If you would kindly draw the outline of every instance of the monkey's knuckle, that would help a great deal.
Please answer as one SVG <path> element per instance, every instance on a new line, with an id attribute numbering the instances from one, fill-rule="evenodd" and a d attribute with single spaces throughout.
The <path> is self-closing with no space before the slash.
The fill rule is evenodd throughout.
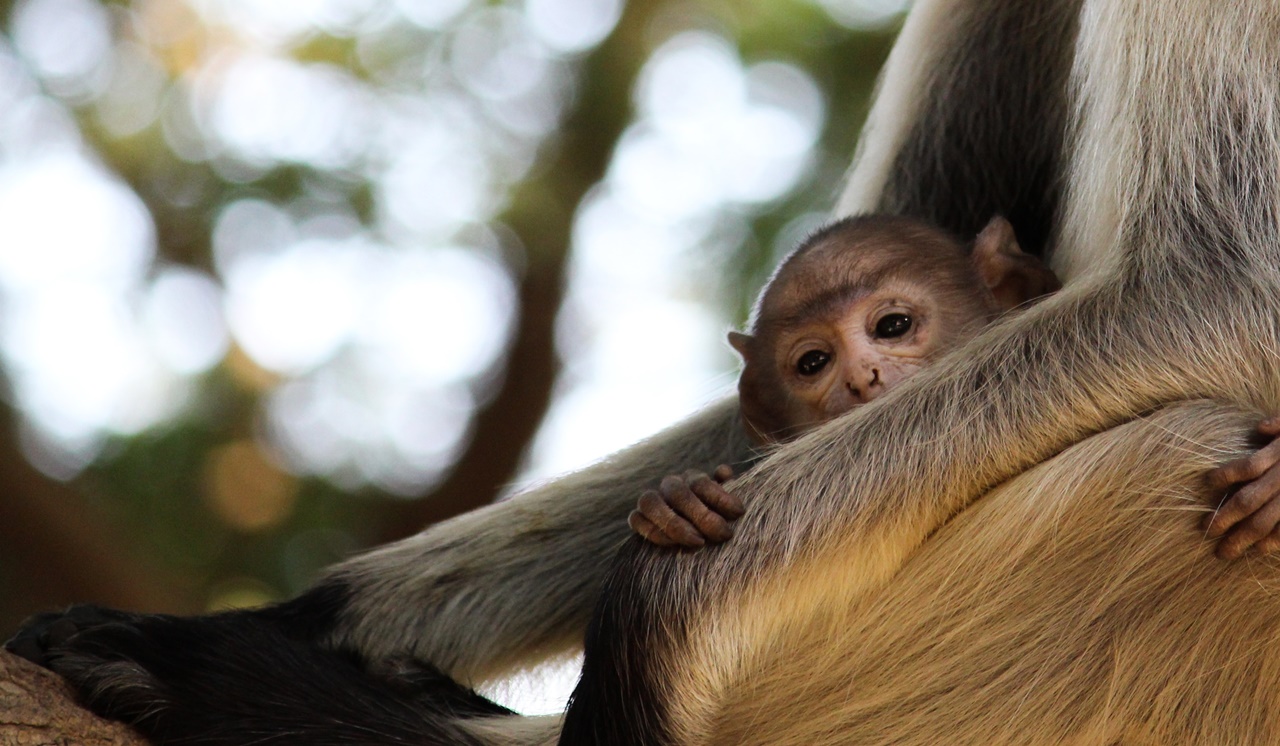
<path id="1" fill-rule="evenodd" d="M 1212 539 L 1220 538 L 1231 528 L 1232 522 L 1220 512 L 1207 521 L 1205 528 L 1206 535 Z"/>
<path id="2" fill-rule="evenodd" d="M 1243 554 L 1246 549 L 1256 541 L 1256 537 L 1249 536 L 1246 531 L 1238 528 L 1220 542 L 1219 555 L 1228 559 L 1232 559 L 1237 558 Z"/>
<path id="3" fill-rule="evenodd" d="M 1242 462 L 1240 473 L 1247 479 L 1252 479 L 1257 477 L 1264 473 L 1274 462 L 1273 455 L 1265 450 L 1267 449 L 1261 449 L 1248 457 Z"/>
<path id="4" fill-rule="evenodd" d="M 691 490 L 685 489 L 668 495 L 670 505 L 685 515 L 689 515 L 691 510 L 695 512 L 704 507 L 702 502 Z"/>
<path id="5" fill-rule="evenodd" d="M 652 520 L 658 520 L 666 517 L 671 514 L 671 508 L 658 493 L 646 494 L 641 496 L 638 506 L 639 511 Z"/>
<path id="6" fill-rule="evenodd" d="M 1216 489 L 1224 489 L 1232 485 L 1248 479 L 1244 460 L 1236 460 L 1223 465 L 1209 473 L 1210 485 Z"/>
<path id="7" fill-rule="evenodd" d="M 1232 499 L 1239 512 L 1252 513 L 1265 504 L 1268 494 L 1256 484 L 1250 484 L 1238 490 Z M 1259 517 L 1255 515 L 1253 519 L 1255 520 Z"/>
<path id="8" fill-rule="evenodd" d="M 664 494 L 680 491 L 685 488 L 685 483 L 682 477 L 678 475 L 668 475 L 662 479 L 659 485 L 659 490 Z"/>
<path id="9" fill-rule="evenodd" d="M 1274 526 L 1274 522 L 1253 516 L 1241 523 L 1237 529 L 1235 540 L 1243 549 L 1253 545 L 1268 535 Z"/>
<path id="10" fill-rule="evenodd" d="M 721 518 L 717 514 L 709 512 L 694 523 L 700 532 L 705 535 L 711 536 L 723 534 L 728 529 L 728 524 Z"/>
<path id="11" fill-rule="evenodd" d="M 1244 465 L 1240 462 L 1232 462 L 1219 468 L 1215 473 L 1213 485 L 1216 489 L 1225 489 L 1248 479 L 1245 473 Z"/>

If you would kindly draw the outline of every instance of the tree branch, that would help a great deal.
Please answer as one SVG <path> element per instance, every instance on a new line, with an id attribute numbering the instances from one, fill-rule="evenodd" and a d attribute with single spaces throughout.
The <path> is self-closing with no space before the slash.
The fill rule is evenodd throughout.
<path id="1" fill-rule="evenodd" d="M 55 674 L 8 653 L 0 652 L 0 744 L 20 744 L 24 746 L 64 746 L 69 743 L 84 746 L 146 746 L 146 741 L 122 724 L 103 720 L 75 703 L 70 687 Z"/>
<path id="2" fill-rule="evenodd" d="M 522 456 L 545 416 L 560 367 L 555 347 L 555 324 L 564 293 L 564 271 L 576 209 L 588 190 L 603 179 L 616 144 L 631 117 L 630 89 L 645 59 L 651 20 L 663 3 L 652 0 L 630 0 L 612 36 L 584 61 L 577 104 L 558 133 L 554 155 L 537 176 L 522 183 L 513 195 L 511 206 L 500 219 L 518 235 L 525 246 L 528 265 L 520 284 L 517 326 L 506 362 L 506 374 L 498 392 L 474 420 L 472 440 L 446 480 L 428 496 L 386 511 L 378 542 L 393 541 L 416 533 L 427 526 L 492 502 L 503 487 L 514 478 Z"/>

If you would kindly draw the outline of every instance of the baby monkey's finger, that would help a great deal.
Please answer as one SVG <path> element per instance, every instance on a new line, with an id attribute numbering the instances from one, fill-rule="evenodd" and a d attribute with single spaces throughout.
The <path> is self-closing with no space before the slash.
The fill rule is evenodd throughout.
<path id="1" fill-rule="evenodd" d="M 637 509 L 628 516 L 628 525 L 638 534 L 647 541 L 658 546 L 667 547 L 681 546 L 669 537 L 654 523 Z"/>
<path id="2" fill-rule="evenodd" d="M 1276 415 L 1263 420 L 1259 424 L 1257 428 L 1257 433 L 1268 436 L 1275 436 L 1280 435 L 1280 415 Z"/>
<path id="3" fill-rule="evenodd" d="M 705 545 L 705 541 L 694 525 L 673 510 L 672 506 L 668 504 L 664 496 L 650 489 L 641 495 L 638 505 L 638 511 L 658 528 L 664 534 L 678 545 L 693 548 L 699 548 Z"/>
<path id="4" fill-rule="evenodd" d="M 1255 545 L 1255 550 L 1260 554 L 1264 555 L 1273 553 L 1280 549 L 1280 528 L 1277 528 L 1270 534 Z"/>
<path id="5" fill-rule="evenodd" d="M 1275 440 L 1247 457 L 1234 460 L 1208 472 L 1206 479 L 1210 489 L 1219 490 L 1226 489 L 1232 485 L 1254 480 L 1280 461 L 1280 440 Z"/>
<path id="6" fill-rule="evenodd" d="M 732 467 L 726 464 L 722 464 L 717 466 L 712 475 L 713 479 L 722 484 L 730 480 L 734 477 L 734 473 Z M 1278 422 L 1280 422 L 1280 418 L 1276 418 Z"/>
<path id="7" fill-rule="evenodd" d="M 745 513 L 745 509 L 740 499 L 728 491 L 718 482 L 704 474 L 693 472 L 685 474 L 685 480 L 695 494 L 705 504 L 725 519 L 732 520 L 740 517 Z"/>
<path id="8" fill-rule="evenodd" d="M 1267 469 L 1256 479 L 1248 482 L 1224 498 L 1216 511 L 1208 517 L 1205 526 L 1206 537 L 1212 539 L 1226 537 L 1219 546 L 1218 556 L 1229 559 L 1238 556 L 1253 543 L 1260 540 L 1270 533 L 1272 527 L 1265 527 L 1257 523 L 1267 518 L 1257 516 L 1273 502 L 1280 503 L 1280 469 Z M 1252 527 L 1238 527 L 1250 522 L 1254 522 Z"/>
<path id="9" fill-rule="evenodd" d="M 1228 502 L 1228 506 L 1238 500 L 1245 515 L 1230 528 L 1219 543 L 1216 553 L 1220 558 L 1229 560 L 1239 558 L 1252 546 L 1259 545 L 1259 550 L 1269 550 L 1269 543 L 1265 541 L 1280 524 L 1280 470 L 1270 470 L 1259 479 L 1241 488 Z"/>
<path id="10" fill-rule="evenodd" d="M 687 479 L 672 474 L 661 481 L 659 488 L 662 498 L 681 516 L 693 525 L 703 538 L 717 543 L 725 541 L 732 536 L 732 530 L 725 518 L 710 509 L 692 489 Z M 694 480 L 708 484 L 713 484 L 705 474 L 694 473 Z"/>

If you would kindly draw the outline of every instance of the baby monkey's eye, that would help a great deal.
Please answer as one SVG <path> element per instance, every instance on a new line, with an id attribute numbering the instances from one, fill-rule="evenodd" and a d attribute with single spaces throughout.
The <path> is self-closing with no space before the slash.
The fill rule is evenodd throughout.
<path id="1" fill-rule="evenodd" d="M 799 374 L 803 376 L 811 376 L 816 374 L 822 370 L 830 360 L 829 353 L 819 350 L 810 350 L 802 355 L 797 362 L 796 367 Z"/>
<path id="2" fill-rule="evenodd" d="M 875 329 L 875 336 L 879 338 L 895 338 L 906 334 L 912 327 L 913 321 L 910 316 L 900 313 L 891 313 L 881 318 L 877 323 Z"/>

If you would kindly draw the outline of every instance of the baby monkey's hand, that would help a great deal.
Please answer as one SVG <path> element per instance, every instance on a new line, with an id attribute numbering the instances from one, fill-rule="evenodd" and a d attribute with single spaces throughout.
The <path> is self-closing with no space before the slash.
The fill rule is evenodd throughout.
<path id="1" fill-rule="evenodd" d="M 745 512 L 741 501 L 721 486 L 734 476 L 731 467 L 720 464 L 711 475 L 693 470 L 687 471 L 680 475 L 669 475 L 662 480 L 657 490 L 648 490 L 641 495 L 637 508 L 627 519 L 631 528 L 651 543 L 666 547 L 701 548 L 708 542 L 717 543 L 727 541 L 734 533 L 729 522 L 742 516 Z"/>
<path id="2" fill-rule="evenodd" d="M 1207 478 L 1210 489 L 1222 492 L 1234 485 L 1242 485 L 1220 504 L 1217 510 L 1205 520 L 1206 535 L 1212 539 L 1221 537 L 1216 552 L 1218 557 L 1229 560 L 1239 558 L 1253 545 L 1259 553 L 1266 554 L 1280 548 L 1280 481 L 1280 437 L 1280 415 L 1262 421 L 1256 429 L 1259 434 L 1270 439 L 1269 443 L 1248 457 L 1229 462 L 1209 472 Z"/>

